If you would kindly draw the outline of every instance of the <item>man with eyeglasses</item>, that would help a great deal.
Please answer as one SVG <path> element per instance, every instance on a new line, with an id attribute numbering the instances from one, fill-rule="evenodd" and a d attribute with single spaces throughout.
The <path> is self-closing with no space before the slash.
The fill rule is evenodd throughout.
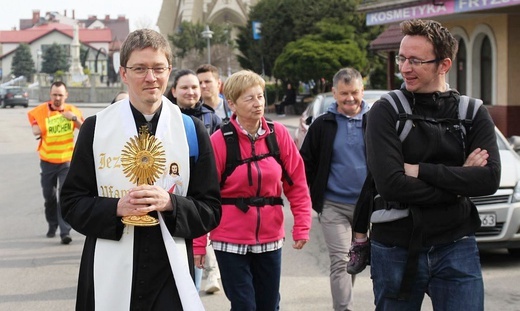
<path id="1" fill-rule="evenodd" d="M 410 104 L 413 114 L 422 118 L 413 120 L 413 126 L 406 139 L 402 143 L 395 128 L 399 116 L 387 99 L 378 100 L 372 107 L 367 119 L 366 138 L 367 163 L 378 193 L 387 207 L 409 209 L 410 214 L 404 218 L 380 223 L 371 223 L 371 276 L 373 280 L 376 310 L 420 310 L 425 292 L 429 295 L 436 310 L 484 310 L 484 290 L 475 232 L 480 226 L 478 211 L 468 197 L 492 194 L 498 189 L 500 178 L 500 162 L 493 122 L 485 106 L 479 106 L 471 126 L 462 131 L 458 109 L 460 94 L 445 82 L 458 48 L 457 41 L 446 28 L 436 21 L 426 20 L 409 20 L 399 24 L 404 35 L 396 60 L 404 81 L 401 89 Z"/>
<path id="2" fill-rule="evenodd" d="M 221 215 L 219 185 L 213 152 L 204 124 L 199 120 L 190 116 L 183 116 L 179 108 L 163 96 L 171 69 L 172 52 L 168 41 L 155 30 L 141 29 L 130 33 L 121 47 L 120 74 L 122 80 L 127 86 L 129 97 L 111 105 L 95 115 L 86 119 L 79 134 L 69 173 L 63 187 L 61 198 L 63 214 L 74 229 L 86 236 L 80 269 L 75 310 L 204 310 L 194 285 L 193 276 L 193 254 L 192 239 L 205 234 L 217 226 Z M 137 170 L 145 176 L 147 166 L 165 164 L 157 173 L 155 184 L 134 184 L 123 169 L 124 157 L 130 157 Z M 164 185 L 172 163 L 176 164 L 177 172 L 187 186 L 170 194 Z M 123 216 L 143 216 L 147 214 L 160 220 L 157 226 L 136 226 L 122 223 Z M 132 149 L 125 148 L 133 141 L 137 142 Z M 144 136 L 144 131 L 153 136 Z"/>

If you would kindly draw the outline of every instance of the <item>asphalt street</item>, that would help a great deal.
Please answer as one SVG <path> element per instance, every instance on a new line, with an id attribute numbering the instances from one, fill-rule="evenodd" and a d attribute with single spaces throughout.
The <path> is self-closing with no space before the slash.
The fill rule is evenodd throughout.
<path id="1" fill-rule="evenodd" d="M 36 151 L 37 142 L 33 136 L 26 117 L 27 109 L 16 108 L 12 109 L 0 109 L 0 292 L 0 310 L 74 310 L 78 270 L 84 237 L 75 231 L 72 232 L 72 243 L 68 245 L 61 245 L 58 238 L 46 238 L 47 225 L 44 218 L 43 203 L 39 181 L 39 161 Z M 281 311 L 303 311 L 332 310 L 328 274 L 329 260 L 317 216 L 314 212 L 310 241 L 303 250 L 294 250 L 291 246 L 292 242 L 291 235 L 292 217 L 288 204 L 285 205 L 287 241 L 283 249 L 281 292 Z M 520 293 L 517 289 L 517 281 L 520 276 L 520 261 L 510 257 L 501 251 L 482 254 L 483 271 L 486 284 L 486 310 L 520 310 Z M 355 300 L 355 310 L 373 310 L 373 294 L 368 268 L 356 278 L 354 290 Z M 200 294 L 207 311 L 229 310 L 230 306 L 222 291 L 212 295 Z M 275 114 L 268 116 L 283 123 L 292 130 L 298 123 L 297 115 L 278 119 Z M 84 115 L 91 115 L 102 109 L 102 105 L 81 104 Z M 432 310 L 430 301 L 426 297 L 422 310 Z"/>

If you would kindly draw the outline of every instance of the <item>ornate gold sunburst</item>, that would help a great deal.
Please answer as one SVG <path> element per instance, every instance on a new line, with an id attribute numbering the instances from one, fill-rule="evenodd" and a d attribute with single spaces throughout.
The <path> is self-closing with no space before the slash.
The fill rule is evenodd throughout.
<path id="1" fill-rule="evenodd" d="M 135 183 L 139 186 L 144 184 L 153 185 L 158 178 L 163 174 L 165 167 L 165 152 L 161 143 L 154 135 L 150 135 L 147 126 L 142 126 L 139 131 L 139 135 L 133 137 L 126 144 L 122 151 L 121 162 L 123 167 L 123 171 L 125 175 L 131 182 Z M 138 216 L 124 216 L 121 221 L 127 225 L 142 226 L 154 226 L 159 223 L 157 219 L 148 215 Z"/>
<path id="2" fill-rule="evenodd" d="M 164 171 L 166 159 L 165 158 L 165 152 L 161 143 L 154 135 L 150 135 L 147 126 L 142 126 L 139 131 L 139 135 L 132 138 L 126 144 L 122 152 L 121 161 L 125 175 L 133 183 L 140 185 L 146 184 L 153 185 L 157 179 L 161 176 Z"/>

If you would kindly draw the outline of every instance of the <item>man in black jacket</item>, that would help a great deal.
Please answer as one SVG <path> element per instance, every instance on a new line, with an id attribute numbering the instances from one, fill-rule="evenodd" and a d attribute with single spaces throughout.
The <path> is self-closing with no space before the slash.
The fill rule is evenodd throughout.
<path id="1" fill-rule="evenodd" d="M 371 239 L 371 273 L 374 289 L 376 310 L 420 310 L 425 292 L 429 295 L 436 309 L 443 310 L 483 310 L 484 292 L 478 250 L 474 234 L 480 225 L 479 213 L 468 197 L 493 194 L 497 190 L 500 180 L 500 162 L 493 121 L 484 106 L 480 106 L 471 125 L 464 128 L 459 122 L 458 107 L 460 94 L 446 85 L 446 77 L 457 51 L 457 41 L 445 27 L 434 21 L 412 20 L 401 22 L 401 29 L 404 35 L 396 61 L 404 80 L 403 92 L 412 107 L 413 114 L 440 121 L 414 120 L 414 125 L 405 140 L 401 143 L 396 130 L 398 115 L 387 100 L 379 100 L 373 105 L 367 119 L 366 140 L 368 167 L 374 178 L 376 188 L 384 203 L 375 205 L 375 209 L 388 207 L 409 209 L 409 216 L 392 221 L 372 224 Z"/>
<path id="2" fill-rule="evenodd" d="M 363 101 L 363 92 L 364 88 L 361 74 L 353 68 L 343 68 L 336 73 L 333 79 L 333 94 L 336 102 L 332 104 L 327 113 L 317 118 L 311 125 L 300 150 L 305 165 L 307 180 L 310 190 L 313 208 L 320 216 L 320 222 L 329 253 L 330 261 L 330 282 L 334 311 L 353 310 L 352 276 L 347 273 L 347 258 L 352 239 L 352 228 L 354 207 L 367 173 L 363 132 L 363 117 L 369 110 L 369 106 Z"/>
<path id="3" fill-rule="evenodd" d="M 193 260 L 192 239 L 207 233 L 219 224 L 221 214 L 219 184 L 212 147 L 204 125 L 197 119 L 182 114 L 179 108 L 163 96 L 171 69 L 172 52 L 166 39 L 154 30 L 142 29 L 131 33 L 122 45 L 120 74 L 123 82 L 128 86 L 129 98 L 118 102 L 87 119 L 79 134 L 69 173 L 65 182 L 61 196 L 63 215 L 75 230 L 86 235 L 79 275 L 76 310 L 204 310 L 193 282 Z M 165 182 L 172 179 L 168 170 L 174 163 L 176 171 L 184 186 L 169 193 L 173 185 Z M 159 218 L 159 224 L 154 226 L 130 225 L 134 218 L 145 216 Z M 157 182 L 142 183 L 155 178 Z M 137 186 L 132 176 L 137 178 Z"/>

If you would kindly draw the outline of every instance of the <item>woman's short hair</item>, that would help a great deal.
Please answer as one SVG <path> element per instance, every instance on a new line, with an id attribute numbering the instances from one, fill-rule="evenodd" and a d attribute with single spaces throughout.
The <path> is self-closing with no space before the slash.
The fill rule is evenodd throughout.
<path id="1" fill-rule="evenodd" d="M 244 91 L 252 87 L 257 86 L 261 86 L 264 91 L 265 89 L 265 80 L 258 74 L 248 70 L 242 70 L 233 74 L 225 80 L 223 92 L 226 99 L 231 102 L 235 103 L 237 99 L 241 96 Z"/>

